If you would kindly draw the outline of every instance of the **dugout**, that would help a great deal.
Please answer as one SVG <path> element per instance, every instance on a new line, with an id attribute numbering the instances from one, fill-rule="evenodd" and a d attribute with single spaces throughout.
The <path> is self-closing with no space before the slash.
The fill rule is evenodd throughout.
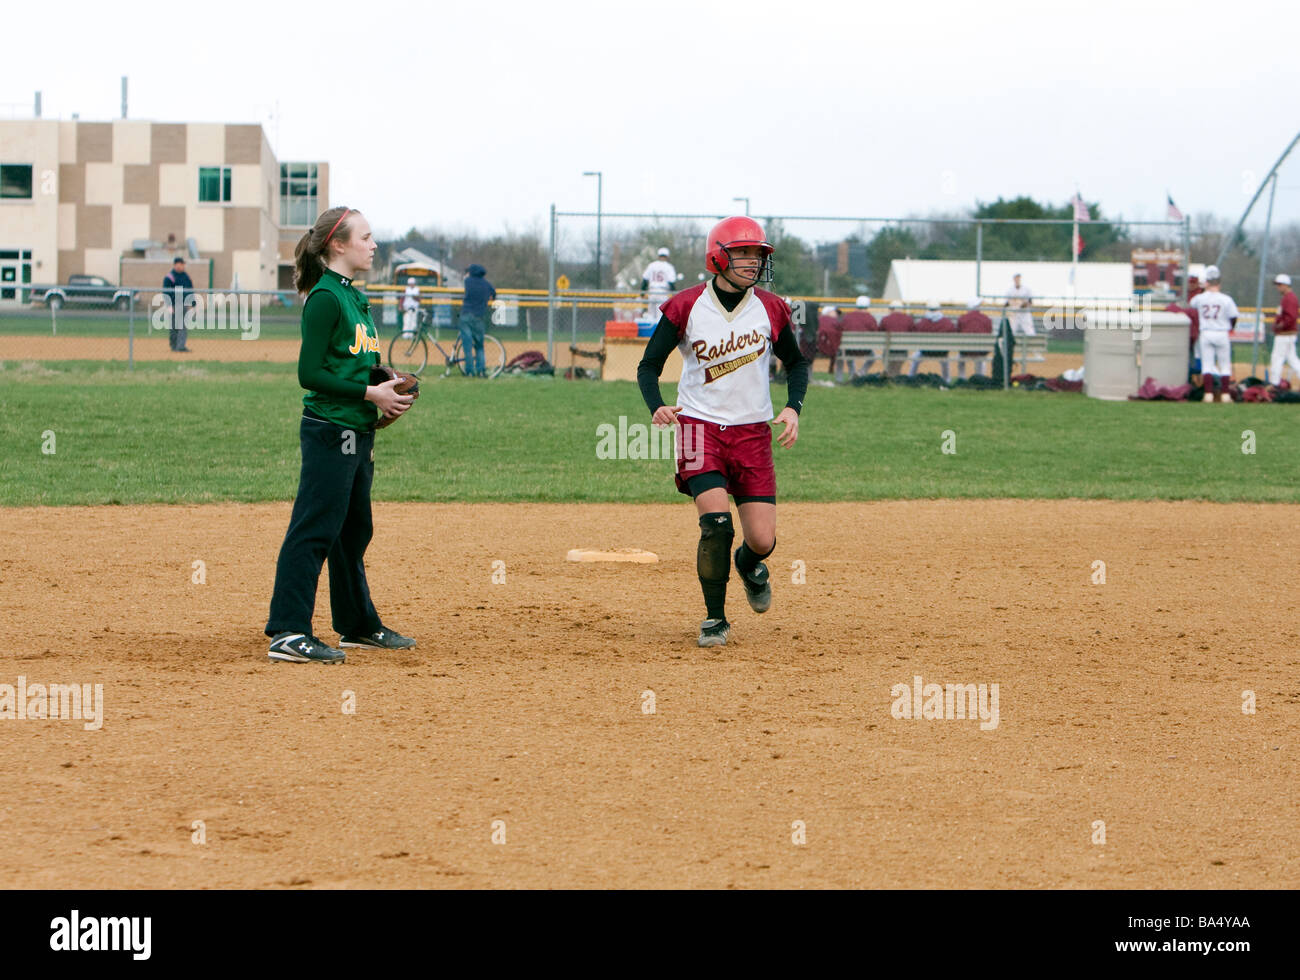
<path id="1" fill-rule="evenodd" d="M 1084 310 L 1085 395 L 1104 400 L 1125 400 L 1136 394 L 1146 379 L 1151 378 L 1161 385 L 1172 387 L 1187 383 L 1189 370 L 1190 318 L 1180 313 L 1117 310 L 1100 308 Z"/>

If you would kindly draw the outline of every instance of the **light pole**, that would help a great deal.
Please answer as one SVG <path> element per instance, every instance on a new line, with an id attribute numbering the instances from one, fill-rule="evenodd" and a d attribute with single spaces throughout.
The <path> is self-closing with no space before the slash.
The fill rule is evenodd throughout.
<path id="1" fill-rule="evenodd" d="M 744 213 L 747 217 L 750 213 L 750 199 L 747 197 L 733 197 L 734 202 L 744 202 Z"/>
<path id="2" fill-rule="evenodd" d="M 598 171 L 583 172 L 583 176 L 593 176 L 597 178 L 598 186 L 597 209 L 597 233 L 596 256 L 596 270 L 597 274 L 596 287 L 599 291 L 602 282 L 601 247 L 602 203 L 603 181 L 602 172 Z"/>

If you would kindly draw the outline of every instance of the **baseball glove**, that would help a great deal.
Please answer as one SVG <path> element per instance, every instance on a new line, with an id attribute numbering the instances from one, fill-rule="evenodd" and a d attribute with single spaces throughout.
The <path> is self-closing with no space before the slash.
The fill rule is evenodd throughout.
<path id="1" fill-rule="evenodd" d="M 384 365 L 375 365 L 370 371 L 370 385 L 379 385 L 394 379 L 400 379 L 398 384 L 394 386 L 394 391 L 399 394 L 409 394 L 414 398 L 419 398 L 419 385 L 418 378 L 413 375 L 394 371 L 391 367 Z M 381 429 L 391 424 L 402 416 L 389 417 L 383 415 L 376 424 L 376 430 Z"/>

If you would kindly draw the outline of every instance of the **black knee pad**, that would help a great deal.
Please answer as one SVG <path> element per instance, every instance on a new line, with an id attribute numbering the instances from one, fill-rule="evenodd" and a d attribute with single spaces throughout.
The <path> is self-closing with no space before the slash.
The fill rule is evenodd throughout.
<path id="1" fill-rule="evenodd" d="M 700 579 L 708 581 L 725 581 L 729 576 L 731 560 L 731 547 L 735 534 L 730 512 L 708 513 L 700 517 L 701 536 L 697 556 L 697 568 Z"/>

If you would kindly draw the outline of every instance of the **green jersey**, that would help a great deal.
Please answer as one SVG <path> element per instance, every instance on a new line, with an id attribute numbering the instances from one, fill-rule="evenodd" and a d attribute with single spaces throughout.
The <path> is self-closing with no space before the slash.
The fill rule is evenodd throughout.
<path id="1" fill-rule="evenodd" d="M 302 315 L 302 341 L 298 369 L 299 382 L 307 391 L 302 403 L 317 415 L 346 428 L 367 429 L 373 427 L 378 417 L 378 409 L 364 399 L 372 368 L 381 362 L 378 332 L 372 320 L 368 300 L 348 279 L 326 268 L 320 279 L 307 296 Z"/>

